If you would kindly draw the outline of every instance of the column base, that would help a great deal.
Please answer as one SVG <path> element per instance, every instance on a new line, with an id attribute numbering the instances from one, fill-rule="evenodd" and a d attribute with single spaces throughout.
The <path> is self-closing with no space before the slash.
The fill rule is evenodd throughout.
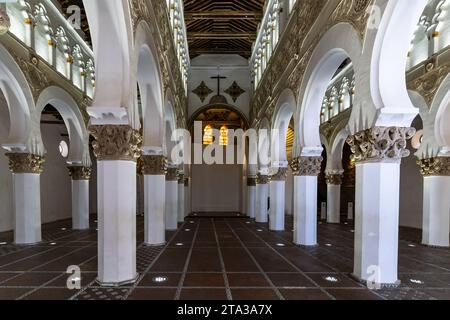
<path id="1" fill-rule="evenodd" d="M 50 241 L 46 241 L 40 240 L 42 241 L 39 241 L 31 243 L 19 243 L 15 242 L 15 241 L 10 244 L 12 244 L 16 246 L 21 246 L 26 247 L 38 245 L 43 245 L 48 242 L 52 242 Z"/>
<path id="2" fill-rule="evenodd" d="M 133 279 L 121 281 L 122 282 L 103 282 L 98 279 L 98 278 L 95 280 L 100 286 L 105 287 L 118 287 L 123 286 L 128 284 L 132 284 L 136 282 L 137 281 L 139 277 L 139 273 L 137 273 L 135 277 Z"/>
<path id="3" fill-rule="evenodd" d="M 155 244 L 151 244 L 143 243 L 144 246 L 149 247 L 157 247 L 164 246 L 168 243 L 166 242 L 162 242 L 164 243 Z"/>
<path id="4" fill-rule="evenodd" d="M 302 248 L 310 248 L 319 247 L 319 244 L 306 245 L 294 243 L 292 243 L 296 246 Z"/>
<path id="5" fill-rule="evenodd" d="M 450 248 L 450 246 L 433 245 L 430 244 L 421 243 L 422 246 L 430 248 L 443 249 L 445 249 Z"/>
<path id="6" fill-rule="evenodd" d="M 379 289 L 391 289 L 398 288 L 401 284 L 401 280 L 398 280 L 394 283 L 387 283 L 375 284 L 375 286 L 379 286 Z M 357 281 L 367 287 L 367 285 L 368 281 L 360 278 L 357 276 L 353 274 L 350 274 L 349 277 Z"/>

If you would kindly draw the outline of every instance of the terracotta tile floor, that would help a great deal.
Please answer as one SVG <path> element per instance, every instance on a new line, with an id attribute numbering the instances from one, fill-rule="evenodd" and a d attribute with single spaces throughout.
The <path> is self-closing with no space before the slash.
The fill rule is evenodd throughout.
<path id="1" fill-rule="evenodd" d="M 319 246 L 310 248 L 292 246 L 291 219 L 287 219 L 286 232 L 268 232 L 267 226 L 236 215 L 229 217 L 221 214 L 214 218 L 211 213 L 190 216 L 177 232 L 167 232 L 168 245 L 161 247 L 143 247 L 143 217 L 139 215 L 137 226 L 137 268 L 140 274 L 138 282 L 133 285 L 116 288 L 101 288 L 95 282 L 97 266 L 96 221 L 92 218 L 90 231 L 71 231 L 71 220 L 60 221 L 43 226 L 43 242 L 33 246 L 17 246 L 12 244 L 12 232 L 0 234 L 0 252 L 0 299 L 184 299 L 189 300 L 216 299 L 255 300 L 278 299 L 338 299 L 350 300 L 363 299 L 450 299 L 450 250 L 424 247 L 419 244 L 420 231 L 401 228 L 399 248 L 399 276 L 403 283 L 398 288 L 371 291 L 350 277 L 353 263 L 353 226 L 349 224 L 331 225 L 319 222 L 318 229 Z M 69 290 L 66 285 L 68 277 L 66 270 L 69 265 L 79 265 L 82 271 L 82 287 L 78 290 Z"/>

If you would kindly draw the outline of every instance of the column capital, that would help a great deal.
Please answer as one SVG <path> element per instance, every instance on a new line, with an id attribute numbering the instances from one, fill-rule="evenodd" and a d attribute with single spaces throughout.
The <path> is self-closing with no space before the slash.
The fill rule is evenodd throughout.
<path id="1" fill-rule="evenodd" d="M 45 161 L 45 157 L 38 155 L 26 153 L 5 153 L 9 160 L 9 167 L 11 172 L 16 173 L 24 173 L 41 174 L 43 171 L 43 166 Z"/>
<path id="2" fill-rule="evenodd" d="M 185 177 L 184 180 L 184 185 L 185 187 L 189 187 L 190 179 L 189 177 Z"/>
<path id="3" fill-rule="evenodd" d="M 138 130 L 133 129 L 130 125 L 90 125 L 89 130 L 95 140 L 92 144 L 95 156 L 96 156 L 98 161 L 111 161 L 115 160 L 130 161 L 137 161 L 141 154 L 142 137 Z"/>
<path id="4" fill-rule="evenodd" d="M 178 181 L 178 168 L 176 167 L 169 167 L 167 168 L 166 177 L 166 181 Z"/>
<path id="5" fill-rule="evenodd" d="M 266 184 L 268 183 L 268 179 L 269 179 L 268 175 L 264 175 L 260 173 L 258 173 L 256 180 L 256 184 Z"/>
<path id="6" fill-rule="evenodd" d="M 250 176 L 248 177 L 247 178 L 247 186 L 256 186 L 257 182 L 257 177 L 255 176 Z"/>
<path id="7" fill-rule="evenodd" d="M 178 172 L 177 178 L 178 182 L 178 184 L 184 184 L 184 173 Z"/>
<path id="8" fill-rule="evenodd" d="M 347 143 L 350 145 L 353 155 L 350 157 L 357 162 L 399 162 L 403 158 L 409 156 L 410 152 L 406 148 L 408 140 L 412 138 L 416 131 L 414 128 L 404 127 L 374 127 L 369 129 L 361 131 L 352 136 L 347 139 Z"/>
<path id="9" fill-rule="evenodd" d="M 269 176 L 270 181 L 285 181 L 287 177 L 287 167 L 274 167 L 276 168 L 272 168 L 270 178 Z"/>
<path id="10" fill-rule="evenodd" d="M 424 177 L 431 176 L 450 176 L 450 157 L 435 157 L 433 158 L 423 159 L 416 161 L 420 168 L 420 172 Z"/>
<path id="11" fill-rule="evenodd" d="M 318 176 L 320 172 L 323 159 L 321 156 L 311 156 L 309 157 L 300 157 L 294 158 L 291 162 L 291 167 L 293 171 L 293 176 Z"/>
<path id="12" fill-rule="evenodd" d="M 142 162 L 142 174 L 145 175 L 166 175 L 167 169 L 167 159 L 165 156 L 161 155 L 143 155 L 141 156 Z"/>
<path id="13" fill-rule="evenodd" d="M 91 167 L 77 166 L 69 166 L 68 168 L 70 176 L 71 176 L 72 180 L 76 181 L 83 180 L 90 180 L 92 171 Z"/>
<path id="14" fill-rule="evenodd" d="M 340 185 L 342 184 L 342 180 L 343 176 L 342 174 L 333 174 L 327 173 L 325 177 L 326 183 L 328 185 Z"/>

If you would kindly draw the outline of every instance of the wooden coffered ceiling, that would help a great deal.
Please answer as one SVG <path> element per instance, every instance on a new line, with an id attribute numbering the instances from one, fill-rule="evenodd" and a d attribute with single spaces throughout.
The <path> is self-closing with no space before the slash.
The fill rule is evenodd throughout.
<path id="1" fill-rule="evenodd" d="M 258 25 L 262 19 L 264 0 L 184 0 L 184 12 L 188 36 L 189 48 L 191 59 L 201 54 L 218 54 L 223 53 L 238 54 L 248 59 L 251 55 L 252 45 L 256 38 Z"/>

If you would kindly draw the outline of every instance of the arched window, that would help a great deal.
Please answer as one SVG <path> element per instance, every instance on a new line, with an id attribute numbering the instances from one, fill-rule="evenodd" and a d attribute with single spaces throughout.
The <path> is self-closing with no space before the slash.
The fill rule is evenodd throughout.
<path id="1" fill-rule="evenodd" d="M 213 142 L 213 129 L 210 125 L 206 125 L 204 129 L 203 142 L 204 145 L 211 145 Z"/>
<path id="2" fill-rule="evenodd" d="M 14 3 L 6 3 L 7 13 L 10 18 L 11 24 L 9 31 L 13 34 L 20 40 L 27 45 L 31 47 L 31 28 L 33 21 L 30 13 L 31 10 L 28 4 L 21 0 Z"/>
<path id="3" fill-rule="evenodd" d="M 66 35 L 65 30 L 61 27 L 59 27 L 56 32 L 56 38 L 55 36 L 56 45 L 56 49 L 55 56 L 56 60 L 55 62 L 57 71 L 66 77 L 70 77 L 70 65 L 73 61 L 72 57 L 70 56 L 69 41 Z"/>
<path id="4" fill-rule="evenodd" d="M 52 37 L 53 32 L 51 26 L 46 10 L 42 4 L 40 4 L 35 7 L 35 24 L 34 33 L 35 38 L 34 41 L 34 47 L 37 54 L 43 58 L 52 65 L 53 63 L 52 59 L 53 57 L 53 51 L 54 43 Z"/>
<path id="5" fill-rule="evenodd" d="M 220 131 L 220 145 L 223 146 L 227 146 L 228 144 L 228 130 L 227 126 L 221 126 Z"/>
<path id="6" fill-rule="evenodd" d="M 351 107 L 351 100 L 350 85 L 349 81 L 347 77 L 343 77 L 342 84 L 340 90 L 339 108 L 339 112 L 343 111 Z"/>

